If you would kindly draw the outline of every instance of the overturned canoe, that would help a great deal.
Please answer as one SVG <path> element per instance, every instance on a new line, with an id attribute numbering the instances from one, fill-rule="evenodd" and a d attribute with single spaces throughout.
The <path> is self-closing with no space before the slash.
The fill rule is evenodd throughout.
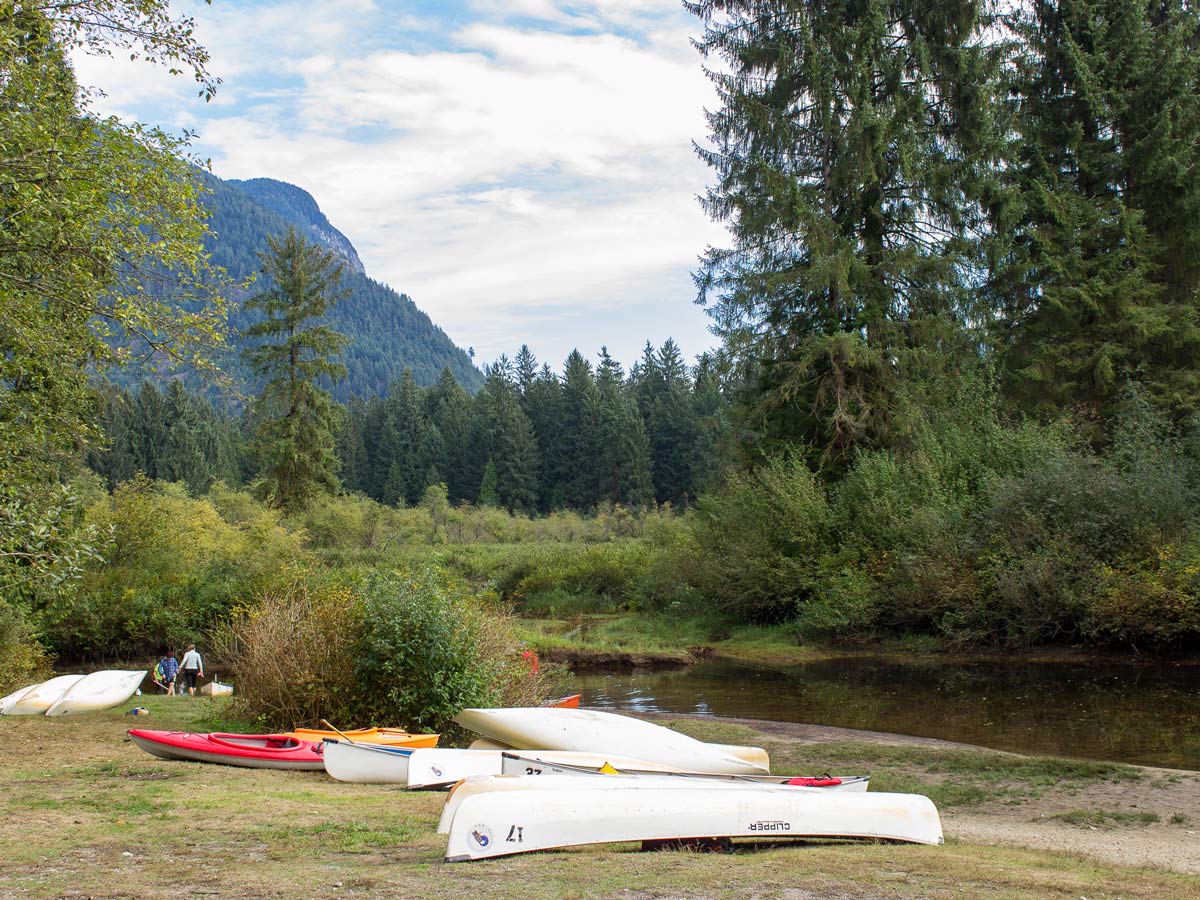
<path id="1" fill-rule="evenodd" d="M 286 733 L 296 738 L 315 742 L 330 740 L 376 745 L 414 748 L 435 747 L 440 737 L 438 734 L 415 734 L 396 728 L 368 728 L 340 731 L 298 728 Z"/>
<path id="2" fill-rule="evenodd" d="M 245 735 L 222 733 L 200 733 L 131 729 L 128 733 L 133 742 L 147 753 L 163 759 L 196 761 L 254 768 L 320 770 L 324 768 L 321 743 L 301 740 L 287 735 Z"/>
<path id="3" fill-rule="evenodd" d="M 647 787 L 635 789 L 576 789 L 487 791 L 471 794 L 460 801 L 450 823 L 446 861 L 455 862 L 579 845 L 633 841 L 665 841 L 733 837 L 772 838 L 837 837 L 886 839 L 926 844 L 942 844 L 943 838 L 938 812 L 929 798 L 910 794 L 825 792 L 817 789 L 728 785 L 697 787 Z"/>
<path id="4" fill-rule="evenodd" d="M 58 676 L 43 682 L 28 686 L 0 700 L 0 713 L 8 715 L 42 715 L 71 688 L 85 676 L 79 674 Z"/>
<path id="5" fill-rule="evenodd" d="M 147 675 L 146 670 L 103 670 L 84 676 L 66 690 L 60 698 L 45 710 L 46 716 L 54 716 L 104 710 L 120 705 L 130 699 L 138 690 Z"/>
<path id="6" fill-rule="evenodd" d="M 763 762 L 751 762 L 727 752 L 728 748 L 708 744 L 643 720 L 600 711 L 563 708 L 502 708 L 498 709 L 466 709 L 453 718 L 456 723 L 518 750 L 564 750 L 588 752 L 600 755 L 625 755 L 635 747 L 638 757 L 682 770 L 730 774 L 769 774 L 769 767 Z"/>
<path id="7" fill-rule="evenodd" d="M 437 833 L 448 833 L 459 808 L 467 798 L 489 792 L 508 793 L 553 793 L 588 790 L 602 792 L 674 789 L 686 791 L 694 789 L 731 790 L 746 789 L 779 790 L 803 793 L 807 791 L 826 792 L 826 788 L 771 782 L 737 781 L 721 777 L 701 779 L 669 773 L 648 773 L 639 775 L 596 775 L 589 779 L 553 774 L 539 778 L 526 775 L 472 776 L 464 779 L 452 787 L 442 811 Z M 863 786 L 857 793 L 866 792 Z"/>
<path id="8" fill-rule="evenodd" d="M 870 776 L 838 776 L 730 775 L 688 771 L 678 771 L 656 766 L 639 766 L 636 761 L 620 764 L 606 759 L 599 765 L 545 758 L 504 751 L 501 755 L 501 774 L 533 776 L 542 775 L 604 775 L 613 774 L 659 776 L 689 779 L 700 779 L 741 783 L 809 787 L 815 787 L 830 790 L 867 791 Z"/>
<path id="9" fill-rule="evenodd" d="M 760 767 L 760 771 L 769 771 L 769 757 L 765 749 L 748 746 L 703 743 L 706 747 L 738 758 L 752 765 Z M 471 750 L 497 750 L 509 752 L 520 750 L 509 744 L 488 738 L 483 738 L 473 741 L 470 745 Z M 669 766 L 663 766 L 662 771 L 675 771 L 676 769 Z"/>

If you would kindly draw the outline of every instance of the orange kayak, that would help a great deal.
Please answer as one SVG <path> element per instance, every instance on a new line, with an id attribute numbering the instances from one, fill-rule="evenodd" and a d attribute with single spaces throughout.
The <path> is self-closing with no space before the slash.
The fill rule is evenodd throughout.
<path id="1" fill-rule="evenodd" d="M 400 729 L 388 728 L 370 728 L 347 730 L 336 732 L 331 730 L 309 729 L 300 728 L 286 734 L 291 737 L 302 740 L 319 742 L 325 739 L 348 739 L 353 742 L 396 747 L 419 748 L 431 748 L 437 746 L 439 734 L 411 734 Z"/>
<path id="2" fill-rule="evenodd" d="M 581 700 L 581 694 L 573 694 L 554 700 L 549 701 L 545 704 L 547 707 L 568 708 L 578 708 Z"/>

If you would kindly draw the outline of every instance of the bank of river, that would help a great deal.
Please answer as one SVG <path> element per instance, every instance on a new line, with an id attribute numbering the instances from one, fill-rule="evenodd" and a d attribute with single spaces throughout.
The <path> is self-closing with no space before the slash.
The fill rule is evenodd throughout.
<path id="1" fill-rule="evenodd" d="M 1103 759 L 1170 768 L 1200 770 L 1200 666 L 1176 664 L 1134 665 L 1092 660 L 1057 662 L 983 661 L 956 662 L 926 661 L 908 663 L 859 656 L 818 660 L 790 666 L 763 666 L 719 658 L 702 660 L 684 670 L 578 675 L 572 686 L 584 694 L 584 705 L 656 713 L 678 713 L 747 717 L 778 722 L 798 722 L 929 737 L 1024 753 Z"/>

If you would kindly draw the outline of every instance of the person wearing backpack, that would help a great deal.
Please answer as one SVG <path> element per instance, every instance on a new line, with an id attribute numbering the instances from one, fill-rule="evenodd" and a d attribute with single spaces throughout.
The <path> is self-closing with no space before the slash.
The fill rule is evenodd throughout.
<path id="1" fill-rule="evenodd" d="M 190 696 L 194 696 L 198 677 L 203 677 L 203 663 L 200 655 L 196 650 L 194 643 L 189 643 L 181 663 L 182 674 Z"/>
<path id="2" fill-rule="evenodd" d="M 179 668 L 179 664 L 173 652 L 165 655 L 160 659 L 157 667 L 161 675 L 161 683 L 165 685 L 167 694 L 172 696 L 176 694 L 176 681 Z"/>

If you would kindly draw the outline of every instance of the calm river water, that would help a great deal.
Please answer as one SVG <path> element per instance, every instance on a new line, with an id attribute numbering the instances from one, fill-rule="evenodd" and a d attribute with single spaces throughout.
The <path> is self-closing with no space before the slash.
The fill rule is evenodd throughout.
<path id="1" fill-rule="evenodd" d="M 746 665 L 716 658 L 683 671 L 579 676 L 573 682 L 585 705 L 604 708 L 732 716 L 838 726 L 939 738 L 1020 752 L 1103 759 L 1200 771 L 1200 665 L 1170 664 L 1143 666 L 1084 663 L 1013 663 L 910 664 L 847 657 L 783 668 Z"/>

